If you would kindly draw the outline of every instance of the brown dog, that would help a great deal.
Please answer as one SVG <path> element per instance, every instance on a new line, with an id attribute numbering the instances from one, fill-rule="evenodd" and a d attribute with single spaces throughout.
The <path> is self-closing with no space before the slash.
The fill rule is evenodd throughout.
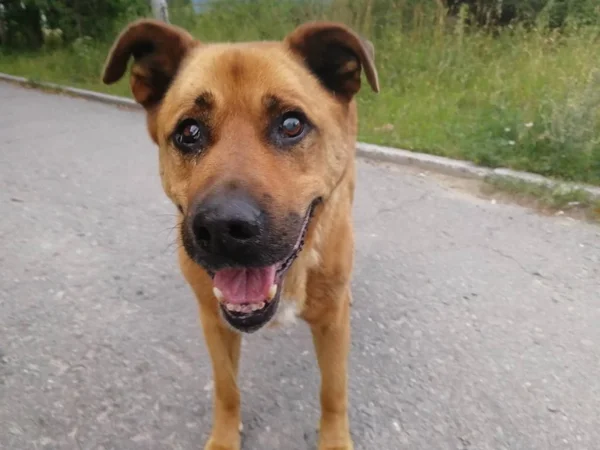
<path id="1" fill-rule="evenodd" d="M 321 374 L 321 412 L 319 450 L 352 450 L 347 411 L 347 362 L 350 336 L 349 325 L 350 285 L 354 248 L 351 212 L 355 180 L 355 143 L 358 123 L 354 97 L 361 85 L 361 69 L 375 92 L 379 90 L 372 45 L 341 24 L 318 22 L 301 25 L 281 42 L 209 44 L 199 42 L 184 30 L 157 21 L 141 20 L 129 25 L 116 40 L 106 63 L 103 80 L 107 85 L 120 80 L 133 56 L 130 83 L 134 98 L 146 109 L 148 131 L 159 148 L 160 173 L 164 190 L 180 211 L 179 224 L 181 244 L 179 259 L 182 272 L 197 296 L 205 339 L 211 356 L 215 386 L 213 429 L 205 449 L 239 450 L 240 397 L 236 382 L 242 332 L 256 331 L 274 318 L 277 310 L 291 305 L 311 327 Z"/>

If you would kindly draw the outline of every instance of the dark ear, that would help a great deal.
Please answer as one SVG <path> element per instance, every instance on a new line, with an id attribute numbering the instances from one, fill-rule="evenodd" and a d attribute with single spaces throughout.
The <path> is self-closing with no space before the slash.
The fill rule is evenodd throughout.
<path id="1" fill-rule="evenodd" d="M 117 82 L 126 72 L 129 60 L 133 55 L 134 63 L 131 69 L 130 85 L 133 95 L 137 102 L 147 108 L 154 106 L 162 99 L 177 71 L 182 60 L 189 50 L 198 42 L 188 33 L 184 30 L 156 20 L 144 19 L 132 23 L 124 29 L 115 41 L 106 62 L 103 74 L 103 83 L 110 84 Z"/>
<path id="2" fill-rule="evenodd" d="M 305 63 L 310 69 L 321 81 L 323 85 L 338 95 L 342 96 L 349 100 L 359 91 L 361 84 L 361 67 L 365 70 L 366 77 L 373 91 L 379 92 L 379 84 L 377 72 L 374 63 L 374 48 L 372 43 L 362 38 L 343 24 L 328 22 L 311 22 L 300 26 L 286 37 L 285 41 L 292 51 L 304 59 Z"/>

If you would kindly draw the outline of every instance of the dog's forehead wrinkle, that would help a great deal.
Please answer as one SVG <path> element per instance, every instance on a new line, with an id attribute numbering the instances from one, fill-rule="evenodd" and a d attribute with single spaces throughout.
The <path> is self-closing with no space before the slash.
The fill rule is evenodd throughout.
<path id="1" fill-rule="evenodd" d="M 199 93 L 195 100 L 195 105 L 203 109 L 208 109 L 212 107 L 214 102 L 214 95 L 209 91 L 206 91 Z"/>
<path id="2" fill-rule="evenodd" d="M 223 87 L 227 86 L 231 90 L 235 91 L 234 87 L 251 84 L 257 90 L 266 89 L 270 86 L 278 93 L 293 86 L 301 87 L 303 83 L 299 73 L 301 66 L 281 45 L 274 43 L 234 43 L 230 44 L 215 44 L 195 49 L 188 62 L 181 77 L 186 80 L 201 79 L 200 83 Z"/>
<path id="3" fill-rule="evenodd" d="M 263 102 L 266 112 L 271 115 L 275 114 L 283 109 L 284 109 L 284 103 L 278 95 L 267 92 L 263 96 Z"/>
<path id="4" fill-rule="evenodd" d="M 312 112 L 309 104 L 304 101 L 297 93 L 291 91 L 278 93 L 277 94 L 267 91 L 263 96 L 263 103 L 267 114 L 272 115 L 285 112 L 294 111 L 300 111 L 304 113 L 308 116 L 312 116 Z"/>

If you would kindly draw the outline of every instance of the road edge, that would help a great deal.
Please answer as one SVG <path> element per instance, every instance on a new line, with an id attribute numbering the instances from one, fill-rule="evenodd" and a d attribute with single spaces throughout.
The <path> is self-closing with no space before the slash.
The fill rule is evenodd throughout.
<path id="1" fill-rule="evenodd" d="M 526 183 L 569 191 L 574 190 L 580 190 L 585 192 L 594 199 L 600 199 L 600 187 L 577 183 L 572 183 L 556 180 L 532 173 L 503 168 L 490 168 L 479 166 L 467 161 L 459 160 L 396 148 L 361 142 L 357 142 L 357 155 L 363 159 L 405 166 L 411 166 L 421 170 L 441 173 L 462 178 L 471 178 L 483 180 L 493 177 L 506 178 Z M 0 81 L 10 82 L 27 87 L 48 90 L 94 101 L 141 110 L 141 106 L 132 99 L 97 92 L 53 83 L 34 81 L 23 77 L 10 75 L 0 72 Z"/>

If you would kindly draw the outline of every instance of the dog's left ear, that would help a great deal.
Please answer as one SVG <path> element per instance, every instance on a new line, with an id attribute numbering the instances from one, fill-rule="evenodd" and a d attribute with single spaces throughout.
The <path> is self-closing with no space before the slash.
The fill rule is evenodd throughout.
<path id="1" fill-rule="evenodd" d="M 332 22 L 310 22 L 300 26 L 286 37 L 285 42 L 294 53 L 298 54 L 309 68 L 318 78 L 326 88 L 349 101 L 359 91 L 361 84 L 361 68 L 364 68 L 367 80 L 374 92 L 379 92 L 379 81 L 374 62 L 374 48 L 371 42 L 361 37 L 345 25 Z"/>

